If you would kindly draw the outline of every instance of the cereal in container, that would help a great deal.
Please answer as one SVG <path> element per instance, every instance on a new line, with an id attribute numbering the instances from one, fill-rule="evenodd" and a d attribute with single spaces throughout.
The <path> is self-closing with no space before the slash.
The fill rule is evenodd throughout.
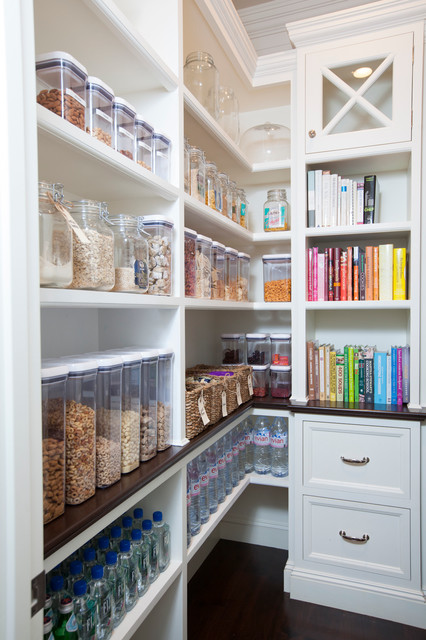
<path id="1" fill-rule="evenodd" d="M 262 256 L 263 265 L 264 287 L 264 298 L 265 302 L 291 302 L 291 254 L 272 254 Z"/>
<path id="2" fill-rule="evenodd" d="M 86 131 L 91 135 L 111 147 L 112 145 L 113 126 L 112 107 L 114 96 L 113 90 L 100 79 L 89 75 L 86 83 L 87 97 L 86 122 Z"/>
<path id="3" fill-rule="evenodd" d="M 212 246 L 212 254 L 211 287 L 211 298 L 217 300 L 225 300 L 225 245 L 217 241 L 213 241 Z"/>
<path id="4" fill-rule="evenodd" d="M 230 247 L 225 247 L 225 300 L 232 301 L 237 301 L 237 289 L 238 267 L 238 252 L 234 249 Z"/>
<path id="5" fill-rule="evenodd" d="M 140 461 L 146 461 L 157 455 L 157 427 L 158 405 L 158 366 L 159 354 L 157 350 L 150 349 L 141 351 L 142 362 L 141 371 L 141 405 L 140 428 Z"/>
<path id="6" fill-rule="evenodd" d="M 193 230 L 185 227 L 184 232 L 184 241 L 185 283 L 185 297 L 196 297 L 196 243 L 197 233 Z"/>
<path id="7" fill-rule="evenodd" d="M 196 297 L 211 299 L 211 257 L 212 239 L 199 233 L 196 239 Z"/>
<path id="8" fill-rule="evenodd" d="M 114 141 L 114 149 L 118 151 L 123 155 L 131 160 L 135 160 L 134 156 L 135 122 L 136 112 L 133 106 L 124 99 L 120 97 L 115 97 L 113 104 Z"/>

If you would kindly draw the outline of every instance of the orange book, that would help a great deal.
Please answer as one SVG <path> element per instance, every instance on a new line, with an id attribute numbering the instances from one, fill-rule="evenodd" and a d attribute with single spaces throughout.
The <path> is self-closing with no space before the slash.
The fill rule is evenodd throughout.
<path id="1" fill-rule="evenodd" d="M 373 250 L 373 300 L 379 300 L 379 247 L 374 245 Z"/>
<path id="2" fill-rule="evenodd" d="M 347 251 L 341 251 L 340 266 L 341 276 L 340 274 L 341 282 L 341 300 L 346 302 L 347 298 L 347 278 L 348 270 Z"/>
<path id="3" fill-rule="evenodd" d="M 366 271 L 366 285 L 365 300 L 373 300 L 373 246 L 366 246 L 365 251 L 366 261 L 365 265 Z"/>
<path id="4" fill-rule="evenodd" d="M 358 245 L 353 248 L 353 300 L 358 302 L 360 298 L 359 293 L 359 255 L 360 255 Z"/>

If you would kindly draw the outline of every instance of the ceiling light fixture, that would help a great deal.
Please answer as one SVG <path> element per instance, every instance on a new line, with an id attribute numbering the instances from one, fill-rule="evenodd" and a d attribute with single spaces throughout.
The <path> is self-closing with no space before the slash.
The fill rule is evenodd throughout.
<path id="1" fill-rule="evenodd" d="M 360 67 L 353 71 L 352 74 L 355 78 L 360 79 L 369 77 L 372 73 L 372 69 L 369 67 Z"/>

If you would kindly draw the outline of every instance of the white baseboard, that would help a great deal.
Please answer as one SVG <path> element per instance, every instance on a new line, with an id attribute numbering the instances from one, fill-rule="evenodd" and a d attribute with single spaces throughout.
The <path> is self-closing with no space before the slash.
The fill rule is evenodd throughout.
<path id="1" fill-rule="evenodd" d="M 220 537 L 224 539 L 270 547 L 281 549 L 288 549 L 288 526 L 284 526 L 275 522 L 271 522 L 258 520 L 255 522 L 243 519 L 232 518 L 221 521 L 219 528 Z"/>

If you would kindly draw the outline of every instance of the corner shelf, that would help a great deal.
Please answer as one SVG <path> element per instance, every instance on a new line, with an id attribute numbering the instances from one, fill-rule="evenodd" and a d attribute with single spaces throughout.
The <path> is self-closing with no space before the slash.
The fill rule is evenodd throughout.
<path id="1" fill-rule="evenodd" d="M 411 231 L 411 221 L 403 221 L 401 222 L 379 223 L 348 226 L 324 227 L 306 228 L 305 233 L 306 238 L 317 238 L 324 239 L 330 237 L 340 237 L 344 236 L 349 237 L 373 236 L 378 235 L 382 236 L 401 235 L 409 235 Z"/>
<path id="2" fill-rule="evenodd" d="M 209 207 L 195 198 L 186 193 L 184 195 L 185 217 L 185 224 L 199 233 L 203 233 L 209 237 L 214 235 L 213 240 L 224 241 L 228 246 L 230 242 L 251 243 L 253 239 L 253 233 Z"/>
<path id="3" fill-rule="evenodd" d="M 40 288 L 40 302 L 42 308 L 125 308 L 149 308 L 174 309 L 178 308 L 181 302 L 179 298 L 167 296 L 157 296 L 134 293 L 109 292 L 69 289 Z"/>

